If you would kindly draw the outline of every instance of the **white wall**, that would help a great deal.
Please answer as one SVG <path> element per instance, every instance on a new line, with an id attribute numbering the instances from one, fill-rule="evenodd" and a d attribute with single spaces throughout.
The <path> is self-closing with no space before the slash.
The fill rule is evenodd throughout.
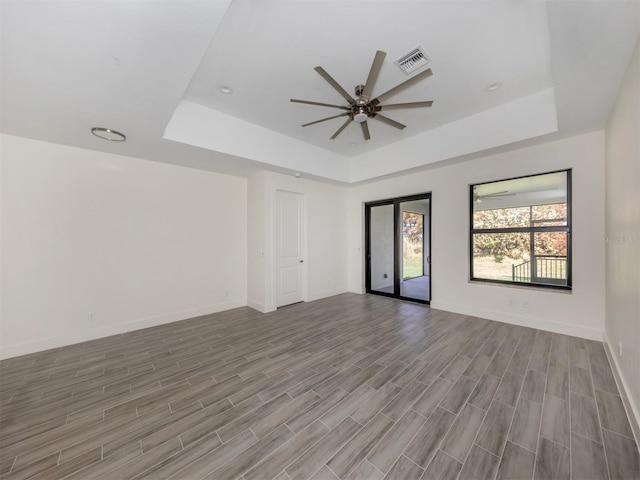
<path id="1" fill-rule="evenodd" d="M 4 135 L 1 143 L 2 299 L 0 329 L 0 356 L 8 357 L 236 307 L 246 304 L 247 266 L 246 254 L 247 198 L 246 179 Z M 89 312 L 95 313 L 95 320 L 88 321 Z"/>
<path id="2" fill-rule="evenodd" d="M 346 292 L 347 288 L 347 215 L 345 207 L 347 200 L 347 188 L 340 186 L 327 184 L 307 179 L 265 171 L 257 174 L 249 179 L 250 188 L 248 217 L 253 223 L 249 228 L 248 256 L 249 260 L 249 306 L 263 312 L 273 311 L 276 307 L 275 290 L 275 211 L 276 191 L 280 190 L 304 194 L 305 198 L 305 244 L 304 301 L 310 301 Z"/>
<path id="3" fill-rule="evenodd" d="M 349 290 L 361 293 L 364 289 L 363 244 L 363 202 L 432 191 L 432 307 L 594 339 L 601 340 L 604 328 L 604 132 L 597 132 L 461 163 L 353 187 L 349 192 Z M 490 284 L 469 283 L 469 274 L 469 184 L 558 170 L 573 167 L 573 289 L 572 293 Z"/>
<path id="4" fill-rule="evenodd" d="M 271 273 L 272 264 L 267 247 L 267 232 L 272 232 L 266 217 L 267 204 L 266 186 L 266 172 L 262 171 L 248 178 L 247 195 L 247 230 L 248 234 L 247 241 L 248 276 L 247 293 L 249 306 L 262 312 L 267 312 L 267 298 L 272 298 Z M 273 301 L 275 306 L 275 298 Z"/>
<path id="5" fill-rule="evenodd" d="M 627 397 L 627 409 L 635 419 L 634 425 L 636 438 L 640 439 L 640 328 L 640 40 L 634 52 L 606 130 L 606 304 L 605 341 Z M 619 355 L 620 344 L 623 354 Z"/>

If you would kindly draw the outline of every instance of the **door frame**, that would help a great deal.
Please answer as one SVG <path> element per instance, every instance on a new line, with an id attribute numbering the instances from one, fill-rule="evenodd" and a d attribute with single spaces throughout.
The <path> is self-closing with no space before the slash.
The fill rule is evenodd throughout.
<path id="1" fill-rule="evenodd" d="M 433 296 L 433 271 L 431 265 L 432 233 L 432 208 L 433 196 L 431 191 L 423 193 L 368 202 L 364 202 L 365 213 L 364 217 L 365 245 L 365 289 L 366 293 L 390 297 L 429 305 Z M 401 232 L 400 204 L 404 202 L 429 199 L 428 220 L 428 252 L 423 252 L 423 255 L 428 254 L 429 264 L 429 287 L 430 289 L 429 300 L 424 300 L 407 297 L 400 295 L 400 288 L 402 263 L 401 244 L 399 240 Z M 371 289 L 371 242 L 370 231 L 371 209 L 376 206 L 393 205 L 394 209 L 394 224 L 393 228 L 394 234 L 394 293 L 387 293 Z M 423 222 L 423 229 L 426 230 L 425 222 Z M 425 239 L 425 235 L 423 233 L 423 243 Z"/>

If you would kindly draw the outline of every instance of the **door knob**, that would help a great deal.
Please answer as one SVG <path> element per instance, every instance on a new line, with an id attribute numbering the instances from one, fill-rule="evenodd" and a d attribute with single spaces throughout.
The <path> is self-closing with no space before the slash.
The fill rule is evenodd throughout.
<path id="1" fill-rule="evenodd" d="M 304 260 L 299 260 L 299 263 L 304 263 Z"/>

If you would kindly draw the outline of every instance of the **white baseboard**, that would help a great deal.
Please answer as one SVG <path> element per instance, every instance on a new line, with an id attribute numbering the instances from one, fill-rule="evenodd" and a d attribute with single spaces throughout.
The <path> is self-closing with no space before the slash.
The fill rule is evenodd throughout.
<path id="1" fill-rule="evenodd" d="M 110 325 L 97 327 L 93 329 L 66 333 L 59 336 L 40 339 L 28 342 L 0 347 L 0 359 L 5 359 L 83 342 L 151 327 L 195 317 L 211 314 L 248 305 L 245 299 L 212 305 L 141 319 Z"/>
<path id="2" fill-rule="evenodd" d="M 605 347 L 605 351 L 609 360 L 616 382 L 622 398 L 624 407 L 636 441 L 636 445 L 640 445 L 640 407 L 634 403 L 628 392 L 632 391 L 631 390 L 624 374 L 619 364 L 617 356 L 612 353 L 616 350 L 611 348 L 610 343 L 605 331 L 603 335 L 603 342 Z"/>
<path id="3" fill-rule="evenodd" d="M 276 309 L 275 305 L 270 304 L 266 304 L 252 300 L 248 300 L 247 306 L 262 313 L 268 313 L 276 310 Z"/>
<path id="4" fill-rule="evenodd" d="M 336 288 L 332 289 L 314 292 L 307 295 L 307 299 L 304 301 L 313 301 L 333 296 L 342 294 L 348 291 L 346 288 Z"/>
<path id="5" fill-rule="evenodd" d="M 539 329 L 555 333 L 563 334 L 598 341 L 602 341 L 604 331 L 598 329 L 556 322 L 545 319 L 524 316 L 469 306 L 432 301 L 431 308 L 493 320 L 516 325 Z"/>

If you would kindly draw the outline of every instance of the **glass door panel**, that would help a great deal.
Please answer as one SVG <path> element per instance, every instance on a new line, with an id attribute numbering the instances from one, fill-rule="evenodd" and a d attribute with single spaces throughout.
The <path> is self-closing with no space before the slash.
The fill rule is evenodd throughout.
<path id="1" fill-rule="evenodd" d="M 430 301 L 430 247 L 429 243 L 430 207 L 430 198 L 423 198 L 399 203 L 400 227 L 399 231 L 401 250 L 399 260 L 401 264 L 401 275 L 399 289 L 399 296 L 406 298 L 424 301 Z"/>
<path id="2" fill-rule="evenodd" d="M 390 294 L 394 294 L 394 285 L 395 281 L 394 266 L 394 204 L 386 204 L 388 205 L 371 206 L 369 212 L 369 253 L 370 289 L 373 291 Z"/>

